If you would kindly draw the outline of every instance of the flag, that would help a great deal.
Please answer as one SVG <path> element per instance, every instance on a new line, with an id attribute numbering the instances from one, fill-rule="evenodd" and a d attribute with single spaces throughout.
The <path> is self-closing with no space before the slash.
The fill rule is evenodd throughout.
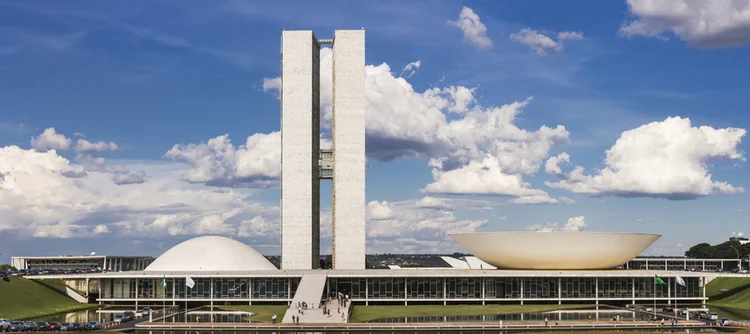
<path id="1" fill-rule="evenodd" d="M 666 285 L 666 283 L 657 275 L 655 275 L 654 278 L 654 283 L 657 285 Z"/>
<path id="2" fill-rule="evenodd" d="M 193 279 L 189 277 L 186 277 L 186 286 L 190 288 L 191 290 L 195 285 L 195 283 Z"/>
<path id="3" fill-rule="evenodd" d="M 676 276 L 675 279 L 677 284 L 681 286 L 686 287 L 686 284 L 682 277 Z"/>
<path id="4" fill-rule="evenodd" d="M 166 278 L 165 275 L 164 275 L 161 282 L 161 287 L 165 289 L 167 288 Z"/>

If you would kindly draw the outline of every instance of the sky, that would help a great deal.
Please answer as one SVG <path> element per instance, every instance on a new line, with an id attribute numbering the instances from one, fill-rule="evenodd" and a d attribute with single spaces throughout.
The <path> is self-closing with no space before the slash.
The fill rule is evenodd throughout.
<path id="1" fill-rule="evenodd" d="M 280 37 L 283 30 L 313 30 L 318 38 L 332 38 L 335 29 L 366 29 L 367 253 L 446 253 L 463 250 L 448 235 L 459 232 L 522 231 L 595 231 L 657 233 L 663 235 L 645 255 L 679 255 L 698 242 L 718 243 L 750 229 L 746 128 L 750 127 L 747 87 L 750 51 L 750 1 L 648 0 L 538 2 L 516 1 L 159 1 L 139 2 L 105 1 L 0 1 L 0 264 L 14 255 L 104 254 L 157 256 L 175 244 L 199 235 L 223 235 L 245 242 L 267 255 L 279 254 L 280 107 L 279 103 Z M 321 49 L 321 139 L 329 143 L 331 123 L 331 49 Z M 322 253 L 330 253 L 331 217 L 330 180 L 321 181 Z"/>

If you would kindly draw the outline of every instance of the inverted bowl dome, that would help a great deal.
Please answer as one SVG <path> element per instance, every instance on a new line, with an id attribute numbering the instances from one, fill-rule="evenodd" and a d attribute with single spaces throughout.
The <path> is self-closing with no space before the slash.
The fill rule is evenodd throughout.
<path id="1" fill-rule="evenodd" d="M 499 268 L 514 269 L 608 269 L 624 264 L 640 254 L 662 236 L 657 234 L 623 233 L 589 232 L 478 232 L 453 234 L 449 235 L 468 251 L 480 259 Z"/>
<path id="2" fill-rule="evenodd" d="M 144 271 L 243 271 L 266 270 L 276 270 L 277 268 L 261 254 L 246 244 L 229 238 L 218 236 L 202 236 L 185 241 L 169 249 L 148 266 Z"/>

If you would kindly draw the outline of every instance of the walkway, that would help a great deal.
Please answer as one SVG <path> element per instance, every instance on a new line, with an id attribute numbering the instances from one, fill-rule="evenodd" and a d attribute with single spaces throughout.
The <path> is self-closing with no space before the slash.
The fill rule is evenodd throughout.
<path id="1" fill-rule="evenodd" d="M 307 315 L 318 314 L 321 318 L 325 318 L 322 313 L 321 299 L 323 295 L 327 278 L 327 274 L 307 274 L 303 275 L 292 300 L 290 307 L 287 311 L 281 323 L 292 323 L 292 315 L 296 316 L 298 312 L 297 305 L 306 304 L 307 308 L 301 322 L 305 321 L 306 318 L 314 319 L 316 317 L 306 317 Z"/>

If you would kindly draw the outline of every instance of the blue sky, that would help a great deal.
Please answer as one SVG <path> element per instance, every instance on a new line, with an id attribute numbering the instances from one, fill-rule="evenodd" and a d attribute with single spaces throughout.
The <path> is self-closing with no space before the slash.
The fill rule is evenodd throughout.
<path id="1" fill-rule="evenodd" d="M 327 2 L 277 1 L 30 2 L 0 1 L 0 214 L 1 263 L 13 254 L 36 255 L 96 253 L 156 255 L 180 241 L 201 234 L 222 234 L 247 242 L 267 254 L 278 254 L 278 157 L 279 105 L 274 80 L 280 73 L 280 36 L 283 29 L 313 30 L 319 38 L 331 38 L 335 29 L 366 29 L 368 109 L 368 252 L 430 252 L 462 250 L 446 235 L 455 231 L 566 230 L 647 232 L 664 235 L 647 253 L 676 256 L 697 242 L 720 242 L 750 226 L 745 131 L 750 125 L 745 73 L 749 73 L 750 22 L 734 19 L 750 12 L 750 8 L 680 0 L 660 1 L 634 0 L 601 2 L 579 1 L 532 3 L 521 1 Z M 324 235 L 330 236 L 330 182 L 322 181 L 322 213 Z M 323 253 L 329 249 L 330 237 L 324 238 Z"/>

